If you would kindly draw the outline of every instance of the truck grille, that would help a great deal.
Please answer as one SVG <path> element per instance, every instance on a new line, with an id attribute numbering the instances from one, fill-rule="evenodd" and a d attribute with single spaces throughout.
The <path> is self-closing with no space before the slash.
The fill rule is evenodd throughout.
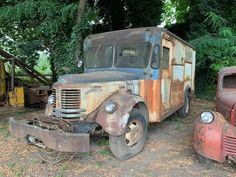
<path id="1" fill-rule="evenodd" d="M 61 109 L 79 109 L 80 107 L 81 94 L 79 89 L 64 89 L 62 90 L 61 91 Z"/>
<path id="2" fill-rule="evenodd" d="M 224 139 L 224 150 L 226 155 L 229 155 L 236 156 L 236 139 L 235 137 L 225 136 Z"/>
<path id="3" fill-rule="evenodd" d="M 53 108 L 56 108 L 56 89 L 52 89 L 52 93 L 54 100 L 53 104 Z"/>

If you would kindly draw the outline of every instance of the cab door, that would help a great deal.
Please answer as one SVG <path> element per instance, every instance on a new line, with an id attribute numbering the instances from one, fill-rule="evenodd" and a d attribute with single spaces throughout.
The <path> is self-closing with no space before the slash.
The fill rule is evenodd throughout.
<path id="1" fill-rule="evenodd" d="M 161 74 L 160 73 L 161 79 L 161 119 L 163 119 L 167 116 L 168 116 L 171 108 L 171 104 L 170 100 L 171 94 L 170 95 L 171 87 L 171 59 L 173 55 L 173 51 L 172 42 L 164 38 L 162 38 L 161 56 L 161 60 L 160 64 Z"/>

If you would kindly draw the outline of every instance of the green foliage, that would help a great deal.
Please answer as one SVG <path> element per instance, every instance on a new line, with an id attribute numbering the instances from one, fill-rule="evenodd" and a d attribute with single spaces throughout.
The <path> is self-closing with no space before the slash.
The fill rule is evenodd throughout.
<path id="1" fill-rule="evenodd" d="M 51 69 L 50 65 L 50 61 L 48 59 L 47 55 L 43 53 L 40 53 L 40 56 L 37 62 L 37 65 L 33 68 L 35 69 L 39 72 L 45 75 L 51 75 L 52 73 L 50 67 Z"/>
<path id="2" fill-rule="evenodd" d="M 126 0 L 125 3 L 125 4 L 127 15 L 126 21 L 127 25 L 131 25 L 133 27 L 139 27 L 152 26 L 156 26 L 160 24 L 161 20 L 160 21 L 163 10 L 162 11 L 163 1 L 161 0 Z"/>
<path id="3" fill-rule="evenodd" d="M 189 11 L 189 0 L 165 0 L 164 3 L 163 9 L 164 13 L 162 15 L 162 21 L 164 21 L 167 26 L 169 26 L 174 23 L 184 23 L 186 21 L 186 17 Z"/>
<path id="4" fill-rule="evenodd" d="M 78 72 L 76 63 L 74 59 L 75 52 L 74 48 L 78 45 L 78 35 L 84 36 L 90 32 L 91 26 L 88 21 L 94 20 L 94 12 L 89 8 L 83 16 L 82 24 L 77 24 L 77 15 L 79 6 L 78 1 L 42 0 L 41 1 L 35 0 L 25 0 L 23 1 L 7 1 L 0 9 L 0 45 L 4 47 L 9 51 L 16 56 L 19 57 L 32 66 L 36 65 L 39 57 L 38 52 L 41 51 L 46 51 L 50 54 L 49 56 L 52 72 L 61 75 L 65 73 Z"/>
<path id="5" fill-rule="evenodd" d="M 197 48 L 197 61 L 196 65 L 197 69 L 197 77 L 204 77 L 206 85 L 210 85 L 215 84 L 217 72 L 223 67 L 236 65 L 236 34 L 231 27 L 225 27 L 226 20 L 220 16 L 212 12 L 209 12 L 205 21 L 207 22 L 212 33 L 208 33 L 193 40 L 190 42 Z"/>

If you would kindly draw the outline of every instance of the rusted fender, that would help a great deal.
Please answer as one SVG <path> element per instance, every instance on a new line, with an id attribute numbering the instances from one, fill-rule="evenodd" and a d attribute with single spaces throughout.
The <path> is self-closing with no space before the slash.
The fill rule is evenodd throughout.
<path id="1" fill-rule="evenodd" d="M 223 141 L 225 125 L 227 123 L 221 114 L 217 112 L 212 112 L 214 116 L 214 119 L 212 123 L 206 124 L 202 123 L 200 120 L 199 115 L 196 119 L 194 123 L 193 136 L 193 146 L 197 153 L 205 157 L 219 162 L 222 162 L 226 159 L 223 155 Z"/>
<path id="2" fill-rule="evenodd" d="M 143 103 L 145 104 L 143 99 L 139 96 L 126 93 L 119 93 L 107 99 L 100 107 L 97 115 L 96 122 L 101 125 L 104 130 L 108 133 L 112 135 L 117 136 L 121 135 L 125 133 L 125 129 L 128 122 L 129 117 L 132 110 L 137 103 Z M 112 114 L 105 112 L 105 104 L 110 101 L 114 101 L 117 105 L 117 110 Z"/>

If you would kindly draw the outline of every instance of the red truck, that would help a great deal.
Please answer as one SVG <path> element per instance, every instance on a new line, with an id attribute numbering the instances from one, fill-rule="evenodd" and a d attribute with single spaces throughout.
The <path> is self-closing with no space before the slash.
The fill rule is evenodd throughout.
<path id="1" fill-rule="evenodd" d="M 195 150 L 200 156 L 200 161 L 208 164 L 212 160 L 220 162 L 229 161 L 236 162 L 236 113 L 235 115 L 236 109 L 236 67 L 228 67 L 220 70 L 218 76 L 217 90 L 216 97 L 216 112 L 210 111 L 205 111 L 201 113 L 199 117 L 195 120 L 193 133 L 194 133 L 193 145 Z"/>

